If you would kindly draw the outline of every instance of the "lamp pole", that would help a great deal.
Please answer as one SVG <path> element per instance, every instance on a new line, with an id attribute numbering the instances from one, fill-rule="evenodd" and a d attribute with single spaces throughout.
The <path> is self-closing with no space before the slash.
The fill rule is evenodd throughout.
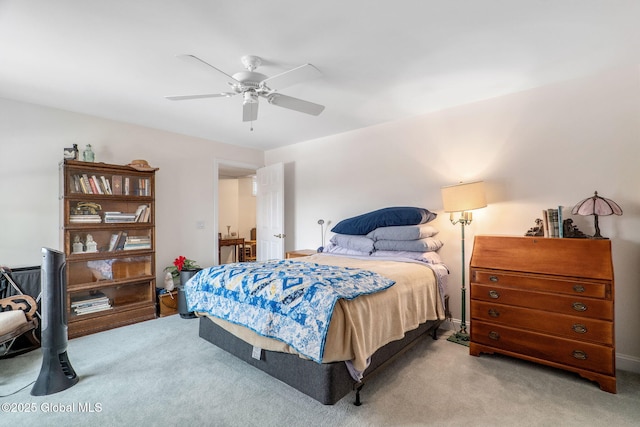
<path id="1" fill-rule="evenodd" d="M 461 212 L 459 219 L 455 220 L 453 218 L 453 213 L 451 213 L 450 218 L 452 224 L 455 225 L 459 223 L 461 227 L 461 263 L 462 267 L 461 272 L 462 281 L 461 292 L 461 319 L 460 330 L 449 337 L 448 340 L 459 344 L 468 346 L 470 337 L 467 331 L 466 320 L 466 279 L 465 256 L 465 226 L 470 224 L 472 221 L 472 212 Z"/>

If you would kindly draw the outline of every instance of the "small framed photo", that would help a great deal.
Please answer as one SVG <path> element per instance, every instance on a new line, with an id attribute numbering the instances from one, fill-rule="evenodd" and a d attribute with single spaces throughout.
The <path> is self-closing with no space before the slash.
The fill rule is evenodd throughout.
<path id="1" fill-rule="evenodd" d="M 63 157 L 66 160 L 78 160 L 78 151 L 77 144 L 74 144 L 73 147 L 69 148 L 64 148 Z"/>

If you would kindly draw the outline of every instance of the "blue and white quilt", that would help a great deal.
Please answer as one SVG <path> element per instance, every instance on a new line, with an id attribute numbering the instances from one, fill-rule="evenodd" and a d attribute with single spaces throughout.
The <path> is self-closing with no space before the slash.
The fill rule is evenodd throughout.
<path id="1" fill-rule="evenodd" d="M 185 284 L 185 293 L 189 311 L 202 312 L 249 328 L 263 336 L 280 340 L 288 344 L 301 354 L 319 363 L 322 361 L 325 341 L 334 306 L 338 299 L 352 299 L 356 297 L 381 291 L 393 285 L 394 281 L 367 270 L 287 260 L 274 260 L 263 262 L 226 264 L 205 269 L 199 272 Z"/>

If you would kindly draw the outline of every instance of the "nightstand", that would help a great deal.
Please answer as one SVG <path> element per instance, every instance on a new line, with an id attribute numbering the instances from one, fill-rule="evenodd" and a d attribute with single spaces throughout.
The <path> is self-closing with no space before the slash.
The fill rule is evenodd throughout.
<path id="1" fill-rule="evenodd" d="M 304 249 L 302 250 L 297 250 L 286 252 L 286 259 L 289 259 L 303 257 L 309 256 L 317 253 L 317 251 L 316 250 L 308 249 Z"/>

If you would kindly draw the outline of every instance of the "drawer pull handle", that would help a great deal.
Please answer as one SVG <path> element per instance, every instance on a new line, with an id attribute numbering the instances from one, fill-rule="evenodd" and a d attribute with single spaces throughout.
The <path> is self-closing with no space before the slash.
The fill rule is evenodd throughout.
<path id="1" fill-rule="evenodd" d="M 583 312 L 587 310 L 587 305 L 583 303 L 579 302 L 574 302 L 572 305 L 573 309 L 580 312 Z"/>
<path id="2" fill-rule="evenodd" d="M 498 282 L 499 280 L 498 276 L 492 275 L 488 277 L 491 282 Z"/>
<path id="3" fill-rule="evenodd" d="M 580 360 L 586 360 L 587 358 L 587 353 L 583 351 L 579 350 L 575 350 L 572 352 L 572 356 L 577 359 Z"/>
<path id="4" fill-rule="evenodd" d="M 573 331 L 577 333 L 582 334 L 586 333 L 588 331 L 586 326 L 582 324 L 574 324 L 572 327 Z"/>
<path id="5" fill-rule="evenodd" d="M 494 299 L 498 299 L 500 296 L 500 294 L 496 291 L 494 290 L 490 290 L 489 293 L 488 292 L 490 298 Z"/>
<path id="6" fill-rule="evenodd" d="M 493 340 L 499 340 L 500 336 L 500 334 L 498 332 L 494 331 L 490 331 L 488 335 L 489 338 Z"/>
<path id="7" fill-rule="evenodd" d="M 497 311 L 493 309 L 489 309 L 488 313 L 489 315 L 490 316 L 495 318 L 499 317 L 500 313 Z"/>
<path id="8" fill-rule="evenodd" d="M 573 286 L 573 290 L 578 293 L 584 293 L 585 291 L 584 285 L 576 284 Z"/>

